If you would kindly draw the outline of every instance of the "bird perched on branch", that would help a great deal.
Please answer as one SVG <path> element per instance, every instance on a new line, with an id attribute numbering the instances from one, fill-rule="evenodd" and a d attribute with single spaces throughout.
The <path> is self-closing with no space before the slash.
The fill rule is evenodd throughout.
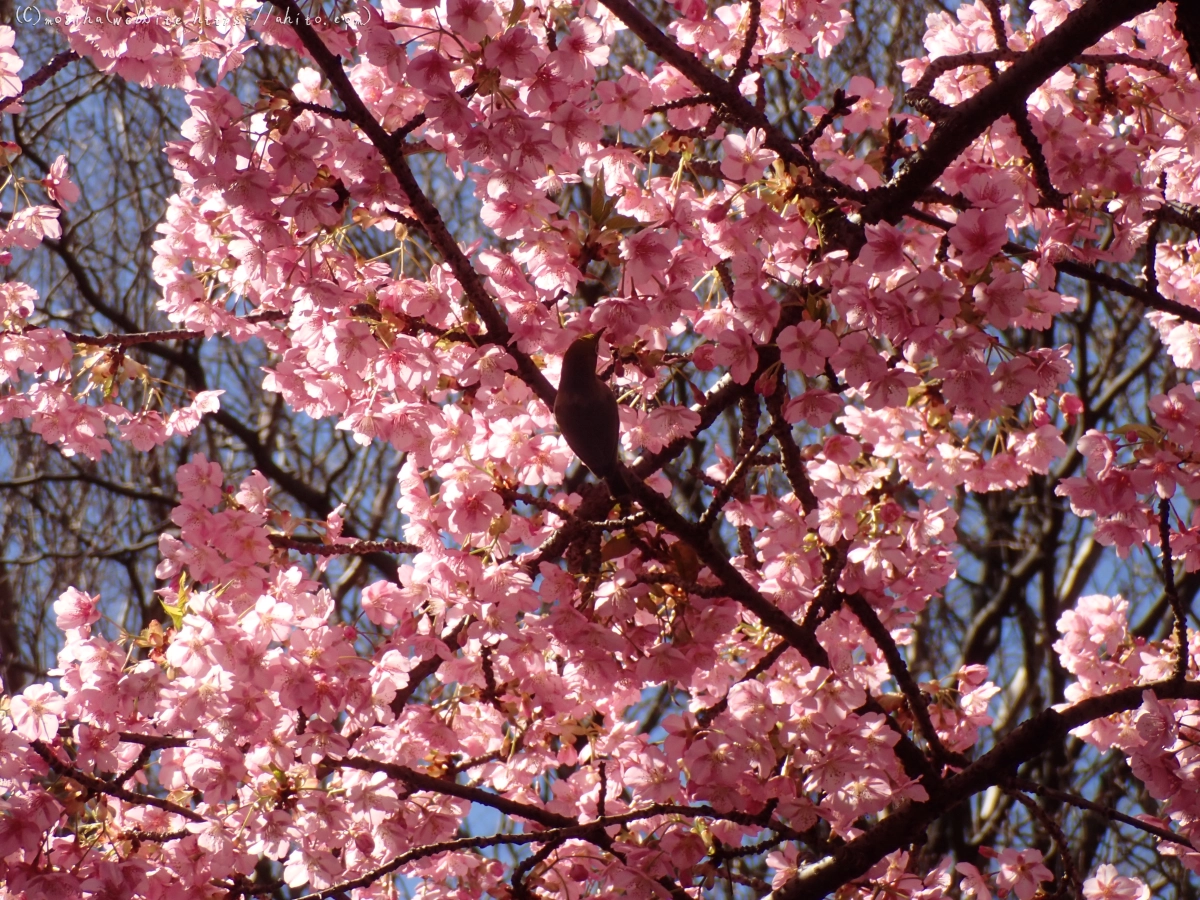
<path id="1" fill-rule="evenodd" d="M 627 496 L 629 492 L 621 476 L 618 455 L 620 424 L 617 399 L 608 385 L 596 373 L 598 345 L 604 329 L 596 333 L 583 335 L 573 342 L 564 355 L 559 386 L 554 408 L 554 414 L 560 432 L 571 449 L 593 474 L 607 482 L 615 497 Z"/>

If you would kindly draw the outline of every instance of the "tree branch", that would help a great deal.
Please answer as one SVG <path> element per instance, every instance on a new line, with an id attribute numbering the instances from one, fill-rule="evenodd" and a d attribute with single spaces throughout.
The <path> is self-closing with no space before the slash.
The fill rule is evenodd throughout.
<path id="1" fill-rule="evenodd" d="M 402 142 L 394 140 L 368 110 L 350 81 L 339 58 L 329 50 L 293 0 L 271 0 L 272 4 L 290 16 L 293 28 L 311 57 L 329 81 L 344 106 L 348 119 L 360 128 L 382 156 L 397 179 L 417 220 L 462 287 L 469 303 L 488 328 L 484 341 L 502 346 L 515 360 L 520 376 L 548 408 L 552 409 L 556 392 L 531 358 L 511 344 L 513 338 L 500 312 L 470 260 L 458 245 L 436 206 L 424 193 L 408 165 Z"/>
<path id="2" fill-rule="evenodd" d="M 864 874 L 883 857 L 918 840 L 932 821 L 975 794 L 1001 782 L 1019 765 L 1037 756 L 1073 729 L 1099 718 L 1140 707 L 1144 691 L 1151 690 L 1161 699 L 1200 699 L 1200 683 L 1167 680 L 1131 687 L 1105 695 L 1085 699 L 1060 712 L 1049 708 L 1022 723 L 985 754 L 962 771 L 946 779 L 943 792 L 934 800 L 908 804 L 881 821 L 868 831 L 817 862 L 804 867 L 782 887 L 769 895 L 769 900 L 818 900 Z"/>
<path id="3" fill-rule="evenodd" d="M 1114 28 L 1156 6 L 1158 0 L 1087 0 L 1084 5 L 1072 11 L 1060 25 L 1013 61 L 1011 66 L 975 95 L 952 109 L 940 120 L 921 150 L 900 164 L 899 174 L 888 185 L 875 190 L 860 215 L 862 223 L 873 224 L 883 220 L 895 223 L 926 189 L 931 186 L 948 166 L 1005 111 L 1025 102 L 1032 93 L 1053 74 L 1096 43 Z"/>

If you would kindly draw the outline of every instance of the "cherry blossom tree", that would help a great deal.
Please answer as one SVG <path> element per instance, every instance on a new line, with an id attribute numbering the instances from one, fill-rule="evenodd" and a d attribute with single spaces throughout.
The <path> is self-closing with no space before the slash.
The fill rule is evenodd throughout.
<path id="1" fill-rule="evenodd" d="M 1200 860 L 1200 644 L 1189 605 L 1200 584 L 1200 400 L 1187 373 L 1200 367 L 1200 21 L 1190 4 L 1141 0 L 984 0 L 930 13 L 915 54 L 887 72 L 843 45 L 870 46 L 869 3 L 751 0 L 737 5 L 404 0 L 302 8 L 292 0 L 106 4 L 66 0 L 39 13 L 35 68 L 26 66 L 25 29 L 0 28 L 0 115 L 6 120 L 0 414 L 16 446 L 75 465 L 62 504 L 83 484 L 159 510 L 142 521 L 156 551 L 154 598 L 131 629 L 119 596 L 63 584 L 52 607 L 61 638 L 54 666 L 32 681 L 10 668 L 0 727 L 0 890 L 13 897 L 764 897 L 1196 897 Z M 114 246 L 87 225 L 97 178 L 78 179 L 65 102 L 38 119 L 39 101 L 73 76 L 147 99 L 141 135 L 162 142 L 163 197 L 137 193 L 144 240 Z M 625 499 L 587 477 L 554 428 L 554 386 L 566 347 L 603 328 L 602 374 L 621 395 Z M 75 301 L 112 326 L 70 329 Z M 154 288 L 155 310 L 107 301 Z"/>

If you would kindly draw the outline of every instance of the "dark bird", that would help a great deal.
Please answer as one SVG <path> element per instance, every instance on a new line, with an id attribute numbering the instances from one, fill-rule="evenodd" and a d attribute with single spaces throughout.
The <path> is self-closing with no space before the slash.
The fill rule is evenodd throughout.
<path id="1" fill-rule="evenodd" d="M 1200 9 L 1194 0 L 1178 0 L 1175 4 L 1175 23 L 1177 29 L 1185 39 L 1185 46 L 1191 62 L 1196 73 L 1200 76 Z"/>
<path id="2" fill-rule="evenodd" d="M 610 388 L 596 373 L 598 344 L 603 332 L 584 335 L 574 341 L 564 355 L 554 413 L 559 430 L 570 448 L 595 476 L 607 481 L 615 497 L 629 493 L 619 473 L 618 452 L 620 425 L 617 399 Z"/>

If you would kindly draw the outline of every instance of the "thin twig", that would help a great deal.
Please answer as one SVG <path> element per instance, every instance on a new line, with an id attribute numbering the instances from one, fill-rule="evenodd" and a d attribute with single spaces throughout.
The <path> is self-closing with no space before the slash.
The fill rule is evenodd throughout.
<path id="1" fill-rule="evenodd" d="M 73 51 L 64 51 L 54 56 L 35 73 L 27 79 L 23 80 L 21 92 L 15 96 L 0 101 L 0 112 L 4 111 L 10 106 L 23 99 L 28 92 L 40 86 L 71 62 L 80 59 L 79 55 Z"/>
<path id="2" fill-rule="evenodd" d="M 749 19 L 746 37 L 729 79 L 731 84 L 739 87 L 747 72 L 754 47 L 757 41 L 761 14 L 761 0 L 749 0 Z"/>
<path id="3" fill-rule="evenodd" d="M 1012 778 L 1006 783 L 1017 789 L 1038 794 L 1047 798 L 1098 814 L 1110 820 L 1122 823 L 1141 830 L 1162 840 L 1188 847 L 1192 846 L 1190 841 L 1183 837 L 1170 831 L 1073 794 L 1055 789 L 1021 778 Z"/>
<path id="4" fill-rule="evenodd" d="M 951 762 L 960 766 L 966 766 L 966 760 L 959 755 L 948 750 L 942 743 L 930 716 L 925 699 L 910 672 L 891 634 L 867 600 L 858 593 L 843 594 L 847 605 L 860 621 L 886 659 L 889 670 L 908 702 L 909 707 L 927 744 L 937 760 L 942 763 Z"/>
<path id="5" fill-rule="evenodd" d="M 1165 595 L 1175 616 L 1175 631 L 1177 642 L 1177 655 L 1172 680 L 1181 683 L 1186 679 L 1189 660 L 1189 652 L 1186 614 L 1186 610 L 1175 583 L 1174 566 L 1170 543 L 1170 500 L 1162 497 L 1159 502 L 1159 526 L 1160 548 L 1162 556 L 1162 573 Z"/>
<path id="6" fill-rule="evenodd" d="M 349 540 L 343 543 L 327 544 L 319 539 L 297 538 L 274 534 L 268 537 L 269 542 L 278 549 L 293 550 L 305 554 L 325 557 L 359 555 L 374 553 L 390 553 L 411 554 L 420 553 L 423 549 L 417 545 L 392 539 L 382 540 Z"/>
<path id="7" fill-rule="evenodd" d="M 102 794 L 112 796 L 135 805 L 150 806 L 182 817 L 193 822 L 206 822 L 205 818 L 194 811 L 162 799 L 128 790 L 105 780 L 79 771 L 72 767 L 63 765 L 45 744 L 39 741 L 33 741 L 30 745 L 38 755 L 42 757 L 53 771 L 85 786 L 94 794 Z"/>

